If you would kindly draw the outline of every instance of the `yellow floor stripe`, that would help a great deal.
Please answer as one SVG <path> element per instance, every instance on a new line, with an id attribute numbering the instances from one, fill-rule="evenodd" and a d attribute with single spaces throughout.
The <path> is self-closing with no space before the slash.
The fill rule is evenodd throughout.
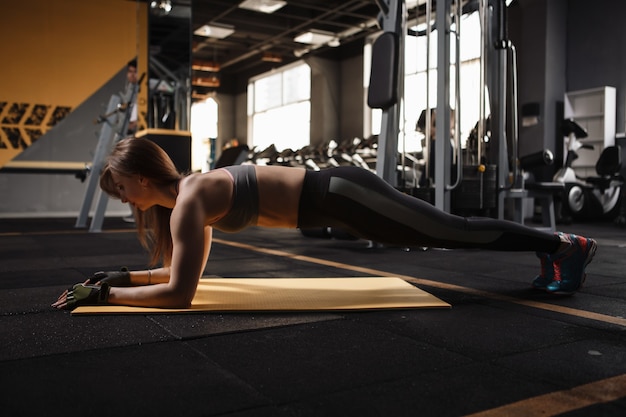
<path id="1" fill-rule="evenodd" d="M 626 397 L 626 374 L 579 386 L 572 389 L 546 394 L 471 415 L 471 417 L 523 417 L 540 415 L 544 417 L 549 417 L 601 403 L 613 401 Z M 343 269 L 350 270 L 375 276 L 395 276 L 416 284 L 430 286 L 509 302 L 539 309 L 557 312 L 564 314 L 618 325 L 626 327 L 626 319 L 592 312 L 527 300 L 523 300 L 508 296 L 456 285 L 402 275 L 394 274 L 384 271 L 316 258 L 294 254 L 279 250 L 257 247 L 252 245 L 218 239 L 213 240 L 218 243 L 266 254 Z"/>
<path id="2" fill-rule="evenodd" d="M 536 301 L 519 299 L 513 297 L 462 286 L 397 274 L 375 269 L 363 267 L 295 254 L 279 250 L 259 247 L 247 244 L 214 238 L 214 242 L 270 255 L 285 257 L 296 260 L 349 270 L 376 276 L 391 276 L 398 277 L 415 284 L 450 290 L 508 302 L 544 310 L 587 319 L 594 320 L 626 327 L 626 318 L 613 316 L 592 312 Z"/>
<path id="3" fill-rule="evenodd" d="M 568 390 L 559 391 L 523 400 L 492 409 L 470 415 L 465 417 L 518 417 L 537 416 L 548 417 L 555 416 L 597 404 L 615 401 L 626 397 L 626 374 L 578 386 Z"/>
<path id="4" fill-rule="evenodd" d="M 77 229 L 73 230 L 64 230 L 42 231 L 16 232 L 1 232 L 0 237 L 23 236 L 52 235 L 51 234 L 67 235 L 76 234 L 84 234 L 91 233 L 86 229 Z M 112 229 L 101 232 L 104 233 L 137 233 L 135 229 Z"/>

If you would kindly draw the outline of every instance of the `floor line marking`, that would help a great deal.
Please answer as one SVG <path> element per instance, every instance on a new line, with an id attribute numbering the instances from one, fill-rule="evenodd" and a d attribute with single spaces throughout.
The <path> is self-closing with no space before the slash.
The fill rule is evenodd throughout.
<path id="1" fill-rule="evenodd" d="M 64 230 L 42 231 L 18 232 L 0 232 L 0 237 L 25 236 L 31 236 L 46 235 L 57 234 L 61 235 L 82 234 L 93 233 L 95 232 L 90 232 L 86 229 L 78 229 L 74 230 Z M 100 233 L 104 234 L 109 233 L 136 233 L 136 229 L 112 229 L 104 231 L 98 232 L 95 233 Z"/>
<path id="2" fill-rule="evenodd" d="M 422 285 L 464 293 L 501 301 L 504 301 L 529 307 L 602 322 L 613 324 L 620 326 L 626 327 L 626 318 L 618 317 L 536 301 L 519 299 L 514 297 L 490 292 L 453 284 L 444 283 L 437 281 L 392 273 L 385 271 L 357 266 L 303 255 L 299 255 L 279 250 L 259 247 L 253 245 L 214 238 L 213 241 L 217 243 L 249 250 L 261 253 L 312 263 L 378 276 L 398 277 L 415 284 Z"/>
<path id="3" fill-rule="evenodd" d="M 502 416 L 513 417 L 540 416 L 545 417 L 555 416 L 597 404 L 611 402 L 626 397 L 626 374 L 617 376 L 582 385 L 566 390 L 557 391 L 519 401 L 499 407 L 472 414 L 465 417 L 498 417 Z"/>

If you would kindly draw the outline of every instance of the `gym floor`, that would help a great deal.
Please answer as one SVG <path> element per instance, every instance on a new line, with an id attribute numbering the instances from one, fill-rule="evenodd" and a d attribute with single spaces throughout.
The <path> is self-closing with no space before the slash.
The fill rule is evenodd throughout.
<path id="1" fill-rule="evenodd" d="M 367 242 L 304 237 L 299 231 L 254 228 L 238 234 L 217 233 L 205 277 L 334 277 L 399 276 L 451 304 L 453 308 L 335 313 L 265 313 L 104 316 L 74 316 L 49 306 L 64 289 L 98 270 L 145 268 L 147 256 L 138 244 L 133 227 L 118 219 L 106 218 L 102 234 L 73 228 L 75 219 L 0 219 L 0 409 L 4 416 L 312 416 L 539 416 L 625 416 L 626 408 L 626 233 L 611 223 L 571 224 L 561 228 L 598 239 L 599 247 L 584 288 L 572 297 L 553 297 L 528 288 L 540 265 L 534 253 L 509 253 L 469 250 L 403 250 L 399 248 L 369 248 Z"/>

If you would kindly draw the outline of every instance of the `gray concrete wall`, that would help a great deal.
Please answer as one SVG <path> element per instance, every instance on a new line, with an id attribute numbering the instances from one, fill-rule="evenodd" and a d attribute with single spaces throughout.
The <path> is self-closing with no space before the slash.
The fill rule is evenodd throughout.
<path id="1" fill-rule="evenodd" d="M 363 138 L 364 126 L 364 108 L 365 104 L 363 82 L 363 56 L 356 56 L 342 61 L 340 65 L 340 84 L 341 100 L 339 116 L 340 118 L 340 139 L 346 139 L 357 137 Z"/>
<path id="2" fill-rule="evenodd" d="M 626 132 L 626 30 L 624 30 L 624 16 L 626 16 L 626 1 L 620 0 L 595 0 L 591 2 L 583 0 L 568 0 L 567 5 L 567 91 L 582 90 L 604 86 L 612 86 L 616 88 L 617 98 L 616 132 Z"/>
<path id="3" fill-rule="evenodd" d="M 245 119 L 246 112 L 245 101 L 242 110 L 236 105 L 241 101 L 239 96 L 233 96 L 219 93 L 215 99 L 218 104 L 218 135 L 216 143 L 217 158 L 219 158 L 220 151 L 225 144 L 232 139 L 238 139 L 240 143 L 247 143 L 247 130 L 245 126 L 245 122 L 241 126 L 241 110 Z"/>
<path id="4" fill-rule="evenodd" d="M 341 140 L 340 133 L 339 117 L 341 105 L 342 93 L 340 86 L 341 82 L 340 69 L 339 62 L 313 57 L 305 59 L 311 68 L 311 101 L 310 142 L 315 145 L 325 143 L 332 139 L 337 140 Z"/>

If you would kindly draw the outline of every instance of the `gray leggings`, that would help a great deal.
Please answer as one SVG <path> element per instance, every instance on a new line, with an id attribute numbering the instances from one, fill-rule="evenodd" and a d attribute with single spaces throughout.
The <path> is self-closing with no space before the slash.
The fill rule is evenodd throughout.
<path id="1" fill-rule="evenodd" d="M 321 227 L 335 227 L 357 237 L 388 245 L 408 247 L 473 248 L 507 251 L 533 251 L 554 253 L 560 245 L 560 239 L 554 234 L 544 232 L 512 222 L 490 218 L 467 218 L 450 214 L 440 210 L 428 203 L 400 192 L 369 171 L 356 167 L 340 167 L 317 171 L 306 171 L 299 207 L 298 227 L 302 229 Z"/>

